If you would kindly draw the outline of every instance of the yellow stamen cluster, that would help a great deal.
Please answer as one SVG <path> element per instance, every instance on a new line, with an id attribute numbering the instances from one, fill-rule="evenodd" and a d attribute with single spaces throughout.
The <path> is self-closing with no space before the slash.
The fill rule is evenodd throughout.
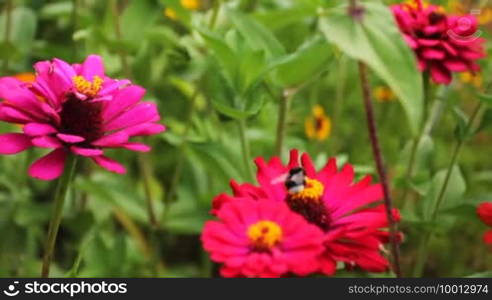
<path id="1" fill-rule="evenodd" d="M 83 94 L 89 97 L 95 97 L 101 89 L 102 88 L 103 80 L 102 78 L 98 76 L 94 76 L 92 82 L 88 81 L 84 77 L 79 75 L 80 76 L 77 76 L 73 77 L 73 82 L 77 91 L 82 94 Z"/>
<path id="2" fill-rule="evenodd" d="M 305 187 L 301 192 L 295 193 L 290 194 L 290 200 L 295 200 L 295 201 L 299 200 L 305 202 L 311 202 L 309 201 L 319 202 L 324 192 L 324 188 L 323 184 L 319 181 L 314 179 L 311 179 L 306 177 L 305 180 Z"/>
<path id="3" fill-rule="evenodd" d="M 316 105 L 312 111 L 312 115 L 306 118 L 305 123 L 305 131 L 308 138 L 320 141 L 322 141 L 329 137 L 331 133 L 332 124 L 330 118 L 326 115 L 324 110 L 322 106 Z"/>
<path id="4" fill-rule="evenodd" d="M 377 86 L 373 91 L 373 95 L 375 99 L 379 102 L 390 102 L 395 100 L 397 98 L 396 97 L 392 90 L 389 88 L 385 86 Z"/>
<path id="5" fill-rule="evenodd" d="M 265 250 L 269 250 L 282 240 L 283 233 L 281 227 L 275 222 L 267 220 L 262 220 L 249 226 L 247 231 L 247 235 L 251 243 L 256 249 Z"/>

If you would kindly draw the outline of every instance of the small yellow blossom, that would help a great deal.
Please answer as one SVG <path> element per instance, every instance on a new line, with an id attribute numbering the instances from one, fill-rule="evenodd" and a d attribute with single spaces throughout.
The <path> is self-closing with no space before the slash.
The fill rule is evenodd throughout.
<path id="1" fill-rule="evenodd" d="M 322 106 L 317 105 L 313 107 L 312 114 L 306 118 L 305 123 L 305 131 L 308 138 L 315 140 L 322 141 L 328 138 L 331 133 L 331 122 L 330 118 L 326 115 L 324 110 Z"/>
<path id="2" fill-rule="evenodd" d="M 23 82 L 30 83 L 34 82 L 35 80 L 35 74 L 34 74 L 30 72 L 26 72 L 24 73 L 20 73 L 13 76 L 14 77 L 19 80 Z"/>
<path id="3" fill-rule="evenodd" d="M 164 9 L 163 14 L 167 17 L 172 20 L 177 20 L 177 15 L 176 11 L 171 8 L 165 8 L 165 11 Z"/>
<path id="4" fill-rule="evenodd" d="M 389 88 L 385 86 L 377 86 L 373 91 L 374 98 L 379 102 L 391 102 L 395 100 L 397 98 L 396 97 L 392 90 Z"/>
<path id="5" fill-rule="evenodd" d="M 459 0 L 452 0 L 448 1 L 448 8 L 451 13 L 458 14 L 465 14 L 466 12 L 466 10 L 464 4 Z"/>
<path id="6" fill-rule="evenodd" d="M 462 83 L 469 84 L 477 88 L 481 88 L 483 85 L 483 79 L 481 75 L 477 73 L 474 74 L 470 72 L 464 72 L 460 74 L 460 80 Z"/>
<path id="7" fill-rule="evenodd" d="M 484 25 L 489 23 L 492 22 L 492 8 L 488 7 L 483 9 L 482 9 L 480 14 L 477 18 L 480 25 Z"/>
<path id="8" fill-rule="evenodd" d="M 181 6 L 188 10 L 192 10 L 192 11 L 200 9 L 201 3 L 200 5 L 200 0 L 180 0 Z"/>

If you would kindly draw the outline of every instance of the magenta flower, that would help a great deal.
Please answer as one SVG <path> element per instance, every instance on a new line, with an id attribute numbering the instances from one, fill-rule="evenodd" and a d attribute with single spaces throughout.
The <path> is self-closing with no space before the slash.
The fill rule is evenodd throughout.
<path id="1" fill-rule="evenodd" d="M 414 51 L 417 57 L 420 70 L 429 72 L 431 77 L 435 83 L 444 84 L 451 84 L 453 72 L 476 72 L 480 70 L 480 66 L 475 61 L 486 56 L 483 46 L 485 40 L 479 36 L 477 19 L 473 15 L 457 16 L 446 15 L 442 7 L 429 4 L 421 0 L 412 1 L 392 6 L 392 10 L 401 31 L 407 43 Z"/>
<path id="2" fill-rule="evenodd" d="M 102 60 L 99 56 L 91 55 L 81 64 L 71 65 L 59 59 L 35 63 L 36 79 L 33 83 L 24 83 L 12 77 L 0 77 L 0 98 L 5 100 L 0 105 L 0 120 L 22 126 L 22 133 L 11 133 L 0 135 L 0 154 L 16 154 L 32 147 L 54 149 L 50 153 L 33 163 L 29 169 L 29 176 L 44 180 L 52 180 L 60 177 L 63 172 L 66 158 L 69 153 L 90 158 L 97 164 L 110 171 L 121 174 L 127 172 L 122 165 L 104 155 L 104 148 L 123 148 L 133 151 L 147 152 L 151 148 L 143 143 L 130 142 L 130 137 L 152 135 L 165 131 L 165 126 L 157 123 L 160 119 L 156 104 L 140 101 L 145 93 L 145 89 L 132 83 L 128 80 L 116 80 L 105 76 Z"/>
<path id="3" fill-rule="evenodd" d="M 233 196 L 222 194 L 214 199 L 212 213 L 220 214 L 224 205 L 246 198 L 259 200 L 263 198 L 271 199 L 281 205 L 287 204 L 290 209 L 304 218 L 307 222 L 317 226 L 324 234 L 324 250 L 317 258 L 318 270 L 326 275 L 334 275 L 337 262 L 343 262 L 347 268 L 357 267 L 372 272 L 383 272 L 389 269 L 389 262 L 382 254 L 385 244 L 389 242 L 388 222 L 382 202 L 383 194 L 380 184 L 371 184 L 371 177 L 367 176 L 358 182 L 354 182 L 354 171 L 351 165 L 347 164 L 342 170 L 338 170 L 335 159 L 330 159 L 321 170 L 317 172 L 308 154 L 304 154 L 299 158 L 298 150 L 291 150 L 289 163 L 285 166 L 277 156 L 267 162 L 261 157 L 256 159 L 258 170 L 257 177 L 260 187 L 249 184 L 240 185 L 232 181 Z M 299 192 L 292 192 L 287 189 L 285 183 L 285 176 L 290 170 L 303 167 L 306 176 L 303 190 Z M 399 211 L 395 209 L 393 213 L 395 220 L 400 221 Z M 397 238 L 401 241 L 401 233 Z"/>
<path id="4" fill-rule="evenodd" d="M 221 273 L 222 277 L 279 277 L 291 273 L 302 276 L 317 271 L 318 265 L 316 259 L 323 250 L 323 233 L 315 226 L 310 224 L 297 214 L 290 211 L 286 204 L 271 201 L 267 198 L 258 200 L 245 197 L 241 197 L 223 205 L 218 213 L 219 221 L 210 221 L 206 223 L 201 237 L 205 250 L 211 253 L 212 260 L 222 264 Z"/>

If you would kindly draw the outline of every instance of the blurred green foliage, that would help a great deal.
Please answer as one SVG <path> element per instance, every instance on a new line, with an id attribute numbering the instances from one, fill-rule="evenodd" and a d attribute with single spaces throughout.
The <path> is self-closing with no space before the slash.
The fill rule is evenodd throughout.
<path id="1" fill-rule="evenodd" d="M 243 163 L 237 121 L 246 122 L 246 135 L 252 151 L 250 161 L 257 156 L 271 157 L 274 153 L 278 102 L 286 91 L 295 91 L 288 116 L 286 146 L 309 152 L 320 167 L 332 156 L 338 157 L 339 165 L 348 162 L 355 165 L 358 176 L 375 172 L 367 134 L 355 59 L 367 62 L 372 70 L 372 86 L 389 85 L 402 102 L 375 103 L 381 142 L 397 206 L 402 209 L 402 231 L 406 234 L 402 249 L 403 270 L 410 273 L 418 248 L 418 240 L 430 227 L 437 231 L 425 272 L 425 276 L 466 276 L 492 270 L 492 256 L 480 239 L 485 227 L 476 217 L 475 208 L 481 201 L 492 201 L 491 110 L 484 112 L 482 127 L 470 136 L 455 170 L 437 224 L 429 221 L 429 209 L 435 201 L 456 139 L 473 106 L 480 99 L 490 104 L 490 97 L 457 79 L 447 88 L 432 86 L 436 109 L 433 127 L 422 139 L 417 152 L 417 166 L 412 183 L 404 179 L 412 140 L 421 125 L 425 104 L 422 99 L 422 83 L 411 53 L 403 43 L 383 6 L 397 1 L 370 1 L 372 16 L 367 28 L 349 28 L 342 24 L 351 21 L 337 5 L 346 1 L 320 0 L 203 0 L 198 11 L 184 9 L 178 0 L 14 0 L 7 34 L 7 0 L 2 0 L 0 20 L 0 65 L 3 76 L 32 71 L 33 62 L 57 57 L 70 62 L 81 62 L 87 54 L 103 55 L 108 75 L 119 78 L 127 77 L 147 89 L 146 98 L 157 102 L 168 131 L 147 141 L 154 149 L 147 157 L 151 163 L 150 191 L 153 196 L 160 227 L 156 230 L 149 222 L 144 185 L 136 154 L 123 151 L 110 153 L 129 168 L 126 176 L 110 174 L 85 161 L 80 166 L 65 209 L 52 272 L 52 276 L 93 277 L 186 277 L 211 276 L 214 267 L 201 249 L 199 235 L 215 195 L 227 191 L 230 178 L 242 182 L 249 180 L 248 170 Z M 27 167 L 43 151 L 31 150 L 19 155 L 0 158 L 0 276 L 39 277 L 43 246 L 51 213 L 55 183 L 40 182 L 27 177 Z M 321 104 L 333 121 L 332 133 L 328 140 L 320 142 L 307 140 L 303 123 L 315 104 Z M 490 58 L 482 61 L 484 82 L 490 83 Z M 405 188 L 412 189 L 408 203 L 399 202 Z M 0 133 L 19 129 L 0 122 Z M 174 9 L 177 18 L 165 17 L 165 8 Z M 365 274 L 340 272 L 340 276 L 376 276 Z M 482 29 L 490 47 L 489 25 Z M 371 39 L 350 35 L 352 30 Z M 447 5 L 448 1 L 431 1 Z"/>

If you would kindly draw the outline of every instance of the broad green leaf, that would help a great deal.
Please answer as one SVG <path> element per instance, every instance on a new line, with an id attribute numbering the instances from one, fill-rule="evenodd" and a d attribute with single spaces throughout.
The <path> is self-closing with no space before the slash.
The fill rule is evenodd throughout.
<path id="1" fill-rule="evenodd" d="M 439 210 L 440 212 L 455 206 L 461 201 L 466 189 L 466 183 L 459 167 L 455 166 L 452 171 L 448 182 L 446 191 L 444 194 Z M 420 212 L 424 220 L 430 220 L 431 217 L 436 205 L 440 193 L 446 178 L 447 168 L 438 172 L 437 173 L 432 180 L 431 185 L 425 197 L 420 202 Z"/>
<path id="2" fill-rule="evenodd" d="M 286 54 L 283 46 L 269 29 L 249 16 L 233 10 L 228 10 L 228 13 L 237 30 L 241 33 L 253 50 L 264 50 L 270 58 L 275 58 Z"/>
<path id="3" fill-rule="evenodd" d="M 282 62 L 277 65 L 275 69 L 275 78 L 283 87 L 292 87 L 303 83 L 310 79 L 326 67 L 329 59 L 332 55 L 331 49 L 326 40 L 320 37 L 316 37 L 303 45 L 294 53 L 282 59 Z"/>
<path id="4" fill-rule="evenodd" d="M 356 20 L 347 14 L 347 3 L 329 11 L 328 15 L 321 18 L 320 27 L 326 38 L 337 46 L 347 55 L 366 64 L 383 80 L 388 84 L 398 97 L 404 107 L 412 133 L 416 136 L 423 117 L 423 89 L 421 72 L 418 71 L 415 56 L 405 42 L 395 23 L 394 19 L 388 7 L 379 3 L 363 2 L 364 12 L 361 21 Z"/>
<path id="5" fill-rule="evenodd" d="M 478 99 L 490 107 L 492 107 L 492 95 L 486 94 L 478 94 Z"/>
<path id="6" fill-rule="evenodd" d="M 16 49 L 24 53 L 27 53 L 32 50 L 32 44 L 33 44 L 36 31 L 37 24 L 37 20 L 36 16 L 32 10 L 25 7 L 20 6 L 13 9 L 12 13 L 11 38 L 10 42 L 14 45 Z M 5 37 L 5 14 L 0 15 L 0 36 Z"/>

